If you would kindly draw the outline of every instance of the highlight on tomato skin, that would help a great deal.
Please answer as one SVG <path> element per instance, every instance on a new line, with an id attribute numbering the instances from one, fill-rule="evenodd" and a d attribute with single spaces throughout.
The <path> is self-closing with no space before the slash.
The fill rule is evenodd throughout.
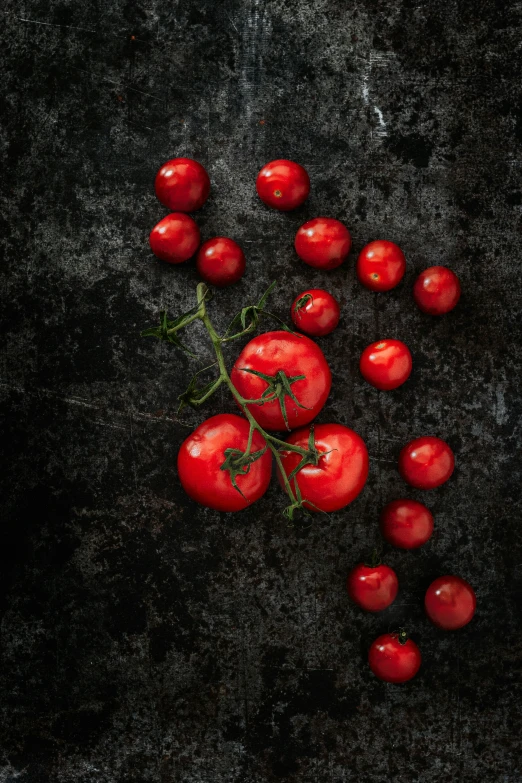
<path id="1" fill-rule="evenodd" d="M 454 470 L 455 462 L 453 451 L 447 443 L 438 437 L 430 436 L 425 436 L 413 440 L 404 446 L 399 455 L 399 471 L 403 479 L 413 487 L 426 490 L 435 488 L 445 483 L 451 476 Z"/>
<path id="2" fill-rule="evenodd" d="M 308 197 L 310 190 L 310 180 L 306 169 L 298 163 L 284 159 L 278 159 L 265 164 L 259 172 L 256 181 L 256 190 L 264 204 L 280 211 L 291 211 L 301 205 Z"/>
<path id="3" fill-rule="evenodd" d="M 367 244 L 361 251 L 358 257 L 356 268 L 358 278 L 362 285 L 375 292 L 383 292 L 391 290 L 399 284 L 406 272 L 406 261 L 403 251 L 393 242 L 386 240 L 376 240 Z"/>
<path id="4" fill-rule="evenodd" d="M 291 315 L 294 325 L 303 332 L 311 336 L 317 337 L 329 335 L 338 325 L 340 318 L 340 306 L 336 299 L 324 289 L 307 289 L 296 297 L 291 307 Z"/>
<path id="5" fill-rule="evenodd" d="M 178 264 L 188 260 L 194 255 L 200 245 L 200 234 L 198 226 L 191 217 L 181 212 L 177 212 L 168 215 L 156 224 L 150 233 L 149 240 L 151 249 L 155 256 L 164 261 L 171 264 Z"/>
<path id="6" fill-rule="evenodd" d="M 394 339 L 385 339 L 373 343 L 366 347 L 361 355 L 359 365 L 362 376 L 371 385 L 380 390 L 389 391 L 397 388 L 406 382 L 412 373 L 412 356 L 407 346 L 402 341 Z"/>
<path id="7" fill-rule="evenodd" d="M 165 206 L 173 212 L 193 212 L 202 207 L 209 195 L 211 186 L 208 174 L 204 167 L 198 162 L 189 158 L 180 157 L 169 160 L 161 166 L 156 175 L 154 188 L 157 198 Z"/>
<path id="8" fill-rule="evenodd" d="M 443 575 L 434 580 L 427 589 L 425 597 L 425 610 L 428 617 L 435 625 L 444 630 L 457 630 L 468 624 L 474 616 L 476 609 L 476 595 L 472 587 L 466 580 L 454 575 Z"/>

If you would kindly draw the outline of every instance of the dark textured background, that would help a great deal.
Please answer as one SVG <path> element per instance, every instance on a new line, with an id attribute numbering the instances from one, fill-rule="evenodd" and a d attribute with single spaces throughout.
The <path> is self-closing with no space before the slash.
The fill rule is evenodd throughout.
<path id="1" fill-rule="evenodd" d="M 3 783 L 255 783 L 267 781 L 405 783 L 522 782 L 520 711 L 522 646 L 519 632 L 522 580 L 520 501 L 520 263 L 522 124 L 520 85 L 522 5 L 479 1 L 303 0 L 147 0 L 86 3 L 10 0 L 3 4 L 2 150 L 3 320 L 1 399 L 4 424 L 0 702 Z M 219 325 L 277 277 L 281 286 L 272 306 L 285 318 L 292 297 L 309 285 L 324 285 L 342 300 L 342 324 L 321 344 L 333 369 L 335 387 L 319 421 L 339 420 L 363 434 L 372 457 L 366 490 L 347 510 L 304 529 L 289 528 L 278 513 L 285 500 L 275 485 L 255 507 L 238 515 L 213 513 L 190 502 L 178 486 L 174 460 L 181 441 L 205 415 L 234 408 L 224 390 L 204 411 L 176 415 L 176 399 L 195 363 L 165 346 L 137 337 L 163 307 L 178 313 L 193 304 L 195 266 L 169 267 L 150 256 L 147 232 L 165 213 L 151 187 L 157 167 L 172 155 L 192 155 L 208 168 L 214 189 L 197 218 L 204 238 L 225 233 L 244 245 L 249 267 L 242 282 L 221 294 L 210 307 Z M 346 572 L 378 542 L 377 515 L 384 502 L 405 495 L 425 500 L 437 516 L 434 538 L 419 552 L 385 551 L 402 584 L 397 602 L 374 617 L 349 606 L 344 587 Z M 449 484 L 424 495 L 406 488 L 395 469 L 398 451 L 408 438 L 436 433 L 456 450 L 457 469 Z M 291 245 L 297 225 L 319 213 L 339 217 L 353 230 L 354 250 L 345 266 L 320 274 L 297 261 Z M 446 572 L 461 574 L 478 590 L 478 613 L 470 626 L 455 634 L 431 628 L 422 611 L 423 592 L 433 577 Z M 384 685 L 367 670 L 366 649 L 376 634 L 406 624 L 421 647 L 425 662 L 418 677 L 406 686 Z M 291 157 L 309 168 L 313 190 L 307 204 L 290 215 L 267 210 L 254 195 L 256 170 L 273 157 Z M 374 391 L 357 375 L 358 354 L 370 341 L 389 336 L 405 339 L 414 354 L 414 375 L 404 387 L 390 394 Z M 354 258 L 364 243 L 380 236 L 399 242 L 409 260 L 406 278 L 396 290 L 376 296 L 355 283 Z M 457 310 L 440 320 L 423 315 L 412 305 L 411 288 L 416 272 L 437 262 L 453 267 L 465 289 Z M 211 356 L 198 327 L 189 338 L 204 362 Z"/>

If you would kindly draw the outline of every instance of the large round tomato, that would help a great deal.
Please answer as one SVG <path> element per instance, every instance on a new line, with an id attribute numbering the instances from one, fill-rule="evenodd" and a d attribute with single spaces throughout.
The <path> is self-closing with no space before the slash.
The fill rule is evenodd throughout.
<path id="1" fill-rule="evenodd" d="M 232 382 L 245 400 L 266 399 L 263 403 L 248 405 L 249 410 L 259 424 L 266 430 L 294 429 L 310 422 L 319 412 L 326 402 L 331 386 L 331 372 L 324 356 L 318 345 L 307 337 L 282 331 L 274 331 L 259 335 L 247 344 L 236 361 L 231 373 Z M 283 415 L 282 405 L 286 411 Z"/>
<path id="2" fill-rule="evenodd" d="M 226 467 L 227 460 L 234 456 L 234 452 L 246 452 L 250 426 L 246 420 L 234 414 L 218 414 L 204 421 L 183 443 L 178 454 L 177 468 L 181 484 L 189 496 L 202 505 L 221 511 L 240 511 L 261 497 L 268 487 L 270 481 L 272 456 L 268 450 L 257 459 L 234 476 Z M 261 451 L 265 448 L 266 444 L 262 436 L 255 430 L 252 441 L 251 454 Z M 233 478 L 238 488 L 234 487 Z"/>
<path id="3" fill-rule="evenodd" d="M 314 427 L 315 447 L 318 453 L 317 464 L 307 464 L 298 471 L 291 483 L 297 483 L 303 499 L 310 502 L 304 504 L 308 509 L 328 512 L 337 511 L 352 502 L 359 494 L 363 488 L 368 475 L 369 461 L 366 445 L 360 436 L 352 430 L 340 424 L 319 424 Z M 301 456 L 296 452 L 283 450 L 281 458 L 283 469 L 288 477 L 301 462 Z M 293 432 L 285 441 L 308 450 L 310 439 L 310 426 Z M 278 476 L 283 487 L 282 477 Z"/>
<path id="4" fill-rule="evenodd" d="M 430 585 L 425 596 L 425 609 L 428 616 L 433 623 L 444 630 L 456 630 L 468 624 L 474 616 L 476 608 L 476 598 L 474 590 L 468 582 L 457 576 L 451 575 L 447 575 L 436 578 Z"/>

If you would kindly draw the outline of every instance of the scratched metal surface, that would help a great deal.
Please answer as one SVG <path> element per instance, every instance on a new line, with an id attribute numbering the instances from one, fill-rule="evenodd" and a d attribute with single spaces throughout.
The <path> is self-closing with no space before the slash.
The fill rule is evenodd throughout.
<path id="1" fill-rule="evenodd" d="M 519 706 L 521 692 L 520 419 L 520 242 L 521 214 L 520 3 L 448 2 L 305 0 L 191 0 L 94 3 L 9 0 L 3 4 L 3 275 L 1 397 L 3 420 L 2 625 L 0 781 L 26 783 L 115 782 L 254 783 L 261 781 L 412 783 L 522 782 Z M 194 364 L 137 335 L 166 306 L 173 314 L 192 305 L 196 277 L 193 264 L 174 269 L 153 260 L 146 245 L 149 228 L 165 213 L 152 193 L 152 177 L 161 162 L 178 153 L 202 160 L 211 174 L 213 194 L 197 218 L 205 238 L 224 233 L 243 243 L 249 263 L 245 278 L 211 305 L 218 325 L 277 277 L 276 311 L 285 317 L 292 297 L 306 286 L 325 285 L 342 301 L 342 321 L 336 333 L 320 342 L 333 369 L 335 387 L 320 418 L 354 426 L 368 442 L 372 468 L 366 490 L 348 509 L 301 530 L 287 527 L 278 513 L 284 499 L 275 485 L 254 508 L 239 515 L 224 515 L 197 508 L 176 483 L 175 460 L 180 441 L 206 413 L 176 415 L 176 400 Z M 386 552 L 400 577 L 400 597 L 385 613 L 369 617 L 348 604 L 343 587 L 346 573 L 378 540 L 376 517 L 384 502 L 405 494 L 426 501 L 436 514 L 436 535 L 419 553 Z M 354 250 L 347 265 L 325 276 L 297 262 L 292 249 L 293 232 L 304 219 L 323 213 L 343 219 L 354 233 Z M 429 433 L 445 437 L 456 451 L 457 469 L 450 482 L 427 496 L 405 489 L 396 471 L 397 453 L 408 438 Z M 478 590 L 478 613 L 471 625 L 456 634 L 439 633 L 423 618 L 422 595 L 431 578 L 447 571 L 461 574 Z M 405 624 L 423 649 L 424 665 L 416 680 L 404 687 L 381 684 L 364 664 L 367 647 L 377 633 Z M 289 156 L 307 166 L 314 186 L 308 203 L 291 215 L 267 211 L 255 197 L 255 171 L 270 158 Z M 387 336 L 403 338 L 414 352 L 414 376 L 398 391 L 380 394 L 363 383 L 357 372 L 357 356 L 368 342 Z M 409 262 L 405 283 L 387 295 L 373 296 L 354 281 L 354 258 L 366 240 L 383 236 L 401 243 Z M 433 263 L 447 263 L 460 275 L 465 293 L 457 310 L 441 320 L 422 316 L 412 304 L 411 287 L 416 272 Z M 205 362 L 211 355 L 201 330 L 189 340 Z M 234 410 L 224 391 L 205 411 Z"/>

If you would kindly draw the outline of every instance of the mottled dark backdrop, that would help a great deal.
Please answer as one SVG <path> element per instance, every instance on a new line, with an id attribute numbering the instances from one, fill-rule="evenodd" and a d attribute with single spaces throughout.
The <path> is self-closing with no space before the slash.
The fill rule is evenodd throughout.
<path id="1" fill-rule="evenodd" d="M 522 127 L 520 84 L 522 4 L 472 1 L 362 0 L 356 4 L 333 0 L 150 0 L 102 2 L 6 0 L 2 20 L 3 275 L 1 397 L 4 416 L 0 698 L 3 783 L 260 783 L 282 779 L 304 783 L 519 783 L 522 779 L 520 726 L 522 573 L 520 505 L 520 262 Z M 212 196 L 197 216 L 204 239 L 222 233 L 242 242 L 249 262 L 246 276 L 211 304 L 218 325 L 277 278 L 281 286 L 272 306 L 285 318 L 292 297 L 309 285 L 324 285 L 342 300 L 342 324 L 321 344 L 333 368 L 334 388 L 320 419 L 354 426 L 368 442 L 372 468 L 366 489 L 352 506 L 303 530 L 288 527 L 278 512 L 285 500 L 275 485 L 252 510 L 235 515 L 202 510 L 178 486 L 174 460 L 182 439 L 205 415 L 234 408 L 224 390 L 204 411 L 176 414 L 176 399 L 195 363 L 138 334 L 166 306 L 172 314 L 192 305 L 196 280 L 194 264 L 171 268 L 151 257 L 147 232 L 165 213 L 151 187 L 157 166 L 173 155 L 193 155 L 211 172 Z M 378 542 L 377 514 L 385 502 L 405 494 L 426 501 L 436 515 L 436 533 L 420 552 L 386 551 L 401 580 L 400 598 L 386 612 L 371 617 L 349 605 L 344 588 L 345 573 Z M 410 438 L 425 434 L 443 436 L 455 450 L 458 465 L 451 482 L 427 495 L 406 489 L 395 468 L 399 448 Z M 320 213 L 338 217 L 353 230 L 354 250 L 345 266 L 326 275 L 297 261 L 291 244 L 298 224 Z M 446 572 L 461 574 L 478 590 L 478 614 L 469 627 L 452 634 L 437 631 L 423 617 L 423 592 L 432 578 Z M 421 647 L 425 662 L 418 677 L 406 686 L 382 685 L 366 668 L 366 649 L 376 634 L 406 624 Z M 257 200 L 253 182 L 260 165 L 275 157 L 291 157 L 309 168 L 312 196 L 296 213 L 278 214 Z M 406 340 L 414 355 L 414 375 L 402 389 L 386 394 L 371 389 L 357 374 L 358 354 L 368 342 L 390 336 Z M 406 279 L 389 294 L 375 295 L 356 284 L 353 261 L 364 243 L 379 236 L 399 242 L 409 260 Z M 438 262 L 454 268 L 465 290 L 457 310 L 440 320 L 424 316 L 412 305 L 411 288 L 416 272 Z M 205 363 L 211 355 L 198 327 L 189 338 Z"/>

